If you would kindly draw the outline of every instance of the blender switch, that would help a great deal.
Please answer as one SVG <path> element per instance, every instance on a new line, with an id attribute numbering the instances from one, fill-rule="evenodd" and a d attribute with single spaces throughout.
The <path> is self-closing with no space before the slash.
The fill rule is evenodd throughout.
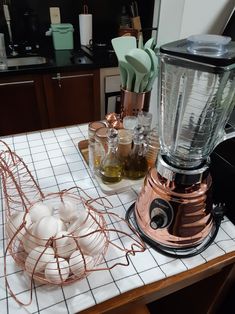
<path id="1" fill-rule="evenodd" d="M 173 217 L 173 211 L 172 207 L 170 203 L 162 199 L 158 198 L 155 198 L 151 203 L 149 209 L 150 227 L 153 229 L 164 228 L 168 226 L 169 226 L 172 221 Z"/>
<path id="2" fill-rule="evenodd" d="M 165 224 L 165 218 L 164 216 L 160 214 L 161 215 L 157 215 L 153 217 L 152 218 L 150 222 L 150 224 L 151 228 L 157 230 L 155 229 L 162 228 Z"/>

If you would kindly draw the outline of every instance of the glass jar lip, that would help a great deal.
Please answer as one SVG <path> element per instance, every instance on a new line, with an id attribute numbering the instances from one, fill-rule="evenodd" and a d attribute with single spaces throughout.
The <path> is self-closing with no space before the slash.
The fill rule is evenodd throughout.
<path id="1" fill-rule="evenodd" d="M 125 116 L 123 119 L 123 127 L 126 129 L 131 130 L 131 129 L 133 130 L 138 123 L 138 119 L 137 116 Z"/>
<path id="2" fill-rule="evenodd" d="M 107 138 L 108 136 L 108 132 L 109 128 L 105 126 L 105 127 L 98 128 L 95 133 L 95 137 L 98 138 Z"/>
<path id="3" fill-rule="evenodd" d="M 94 132 L 100 128 L 102 127 L 106 127 L 106 124 L 104 122 L 100 121 L 92 121 L 94 122 L 90 122 L 88 125 L 89 130 L 93 132 Z"/>

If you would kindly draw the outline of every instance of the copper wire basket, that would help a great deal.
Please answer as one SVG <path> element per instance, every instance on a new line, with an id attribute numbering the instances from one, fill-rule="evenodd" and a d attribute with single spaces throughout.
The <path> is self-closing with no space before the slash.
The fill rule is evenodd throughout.
<path id="1" fill-rule="evenodd" d="M 29 305 L 32 301 L 33 280 L 44 284 L 59 285 L 67 285 L 80 280 L 95 271 L 106 270 L 118 266 L 129 266 L 128 256 L 145 251 L 145 245 L 130 224 L 116 214 L 109 211 L 112 207 L 108 199 L 103 197 L 91 198 L 82 188 L 76 187 L 54 193 L 43 193 L 27 166 L 19 156 L 12 151 L 6 143 L 0 141 L 7 148 L 0 152 L 0 168 L 5 208 L 5 230 L 7 242 L 4 258 L 4 270 L 7 288 L 16 301 L 22 305 Z M 29 303 L 22 303 L 15 294 L 9 284 L 6 258 L 9 253 L 15 262 L 31 280 Z M 108 250 L 112 250 L 114 257 L 112 266 L 109 262 L 109 267 L 105 266 L 105 257 Z"/>

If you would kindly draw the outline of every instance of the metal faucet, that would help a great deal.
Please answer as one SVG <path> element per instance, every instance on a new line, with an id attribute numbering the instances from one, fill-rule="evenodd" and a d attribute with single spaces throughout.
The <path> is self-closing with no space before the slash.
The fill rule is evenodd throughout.
<path id="1" fill-rule="evenodd" d="M 9 47 L 11 51 L 10 54 L 13 56 L 15 56 L 19 54 L 15 51 L 14 46 L 12 34 L 11 25 L 11 19 L 9 11 L 8 4 L 3 4 L 3 8 L 4 14 L 6 21 L 8 29 L 9 39 L 10 40 Z M 5 3 L 8 1 L 3 2 Z"/>

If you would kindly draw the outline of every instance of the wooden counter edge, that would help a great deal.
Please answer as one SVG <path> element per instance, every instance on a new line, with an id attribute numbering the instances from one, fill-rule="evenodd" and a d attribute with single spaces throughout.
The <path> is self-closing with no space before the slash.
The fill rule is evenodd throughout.
<path id="1" fill-rule="evenodd" d="M 94 306 L 78 313 L 83 314 L 90 314 L 107 313 L 127 305 L 130 307 L 131 305 L 136 306 L 136 304 L 143 305 L 147 304 L 168 295 L 202 280 L 211 276 L 221 271 L 225 267 L 229 265 L 235 266 L 235 252 L 231 252 L 198 266 L 194 268 L 161 280 L 133 289 L 115 297 Z"/>

